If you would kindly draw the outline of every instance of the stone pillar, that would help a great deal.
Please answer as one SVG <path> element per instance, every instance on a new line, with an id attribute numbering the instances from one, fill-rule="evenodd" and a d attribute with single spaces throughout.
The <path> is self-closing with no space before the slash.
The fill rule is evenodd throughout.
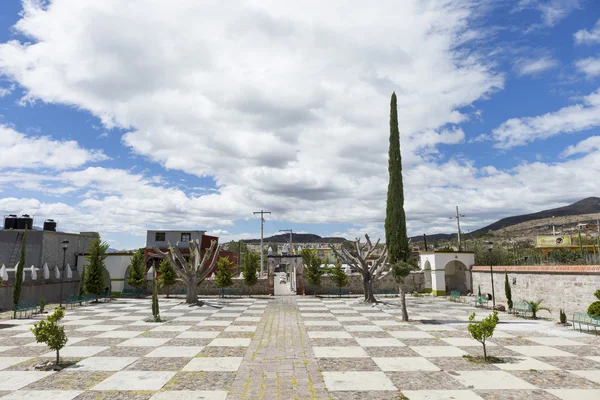
<path id="1" fill-rule="evenodd" d="M 432 277 L 432 291 L 433 295 L 438 296 L 446 296 L 445 274 L 445 270 L 438 270 L 434 269 L 431 271 Z"/>

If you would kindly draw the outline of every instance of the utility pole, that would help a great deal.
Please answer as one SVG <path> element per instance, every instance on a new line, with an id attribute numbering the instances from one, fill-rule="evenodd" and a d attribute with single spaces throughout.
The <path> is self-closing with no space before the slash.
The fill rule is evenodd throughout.
<path id="1" fill-rule="evenodd" d="M 289 232 L 290 236 L 289 243 L 289 254 L 292 255 L 293 255 L 293 251 L 292 234 L 292 230 L 290 229 L 286 229 L 288 230 L 278 230 L 281 232 Z"/>
<path id="2" fill-rule="evenodd" d="M 264 261 L 263 237 L 264 229 L 264 214 L 271 214 L 271 212 L 266 212 L 262 210 L 259 212 L 254 212 L 253 214 L 255 215 L 260 214 L 261 218 L 261 239 L 260 246 L 261 266 L 261 276 L 263 275 Z"/>
<path id="3" fill-rule="evenodd" d="M 424 241 L 425 251 L 428 251 L 427 241 L 426 234 L 423 234 Z"/>
<path id="4" fill-rule="evenodd" d="M 458 251 L 461 251 L 461 238 L 460 223 L 460 219 L 461 217 L 465 217 L 465 215 L 461 214 L 459 214 L 458 206 L 456 206 L 456 216 L 454 217 L 450 217 L 450 219 L 456 218 L 457 219 L 458 239 Z"/>

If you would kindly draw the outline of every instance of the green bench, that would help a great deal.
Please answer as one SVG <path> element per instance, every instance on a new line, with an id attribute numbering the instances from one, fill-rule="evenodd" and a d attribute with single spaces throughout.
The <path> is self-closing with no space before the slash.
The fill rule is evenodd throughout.
<path id="1" fill-rule="evenodd" d="M 399 294 L 399 290 L 395 288 L 383 288 L 377 289 L 377 288 L 373 290 L 374 295 L 375 294 L 384 295 L 397 295 Z"/>
<path id="2" fill-rule="evenodd" d="M 238 289 L 221 288 L 219 292 L 219 293 L 222 297 L 229 296 L 241 296 L 243 295 L 242 290 Z"/>
<path id="3" fill-rule="evenodd" d="M 487 296 L 477 296 L 471 301 L 473 302 L 475 306 L 481 306 L 485 305 L 487 307 L 489 300 Z"/>
<path id="4" fill-rule="evenodd" d="M 521 315 L 525 317 L 527 317 L 530 313 L 532 317 L 534 315 L 533 314 L 531 306 L 528 302 L 524 301 L 518 301 L 513 304 L 513 310 L 515 313 L 515 315 Z"/>
<path id="5" fill-rule="evenodd" d="M 123 289 L 123 291 L 121 293 L 121 297 L 139 297 L 143 295 L 144 293 L 144 289 L 138 288 L 134 288 L 136 289 Z"/>
<path id="6" fill-rule="evenodd" d="M 19 318 L 21 318 L 23 312 L 25 312 L 25 316 L 27 317 L 27 311 L 31 311 L 32 315 L 37 310 L 38 306 L 39 305 L 35 303 L 30 301 L 20 301 L 15 307 L 15 311 L 19 313 Z"/>
<path id="7" fill-rule="evenodd" d="M 455 290 L 450 293 L 449 299 L 453 301 L 459 301 L 461 294 L 460 292 Z"/>
<path id="8" fill-rule="evenodd" d="M 341 297 L 343 295 L 349 296 L 350 292 L 349 289 L 343 288 L 328 288 L 327 291 L 327 295 L 330 296 L 337 296 Z"/>
<path id="9" fill-rule="evenodd" d="M 593 317 L 587 313 L 581 312 L 575 312 L 573 316 L 573 329 L 575 329 L 575 323 L 579 324 L 579 330 L 582 331 L 582 325 L 586 325 L 589 332 L 590 327 L 594 327 L 594 331 L 597 335 L 597 330 L 600 326 L 600 317 Z"/>

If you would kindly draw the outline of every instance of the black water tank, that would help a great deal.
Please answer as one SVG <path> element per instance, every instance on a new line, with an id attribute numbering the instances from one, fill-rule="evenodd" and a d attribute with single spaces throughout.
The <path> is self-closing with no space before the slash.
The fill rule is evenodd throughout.
<path id="1" fill-rule="evenodd" d="M 52 231 L 56 232 L 57 222 L 52 219 L 48 219 L 44 221 L 43 228 L 44 231 Z"/>
<path id="2" fill-rule="evenodd" d="M 6 217 L 5 216 L 4 225 L 4 229 L 16 229 L 17 225 L 17 221 L 18 219 L 16 215 L 11 214 Z"/>
<path id="3" fill-rule="evenodd" d="M 31 230 L 33 227 L 33 218 L 32 218 L 27 214 L 23 214 L 17 221 L 17 229 L 27 229 Z"/>

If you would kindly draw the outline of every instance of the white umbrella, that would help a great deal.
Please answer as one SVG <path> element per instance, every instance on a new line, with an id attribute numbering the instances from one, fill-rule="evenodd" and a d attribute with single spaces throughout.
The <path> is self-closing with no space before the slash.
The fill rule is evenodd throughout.
<path id="1" fill-rule="evenodd" d="M 33 264 L 30 269 L 31 269 L 31 272 L 32 280 L 37 280 L 37 273 Z"/>
<path id="2" fill-rule="evenodd" d="M 45 279 L 49 279 L 50 277 L 50 272 L 47 263 L 44 263 L 43 268 L 43 278 Z"/>
<path id="3" fill-rule="evenodd" d="M 4 263 L 0 269 L 0 279 L 7 281 L 8 279 L 8 275 L 7 270 Z"/>
<path id="4" fill-rule="evenodd" d="M 60 279 L 60 275 L 61 277 L 60 272 L 58 266 L 55 266 L 55 277 L 56 279 Z"/>
<path id="5" fill-rule="evenodd" d="M 72 271 L 70 266 L 67 262 L 66 269 L 67 267 L 66 274 L 66 278 L 68 279 L 72 279 Z"/>

